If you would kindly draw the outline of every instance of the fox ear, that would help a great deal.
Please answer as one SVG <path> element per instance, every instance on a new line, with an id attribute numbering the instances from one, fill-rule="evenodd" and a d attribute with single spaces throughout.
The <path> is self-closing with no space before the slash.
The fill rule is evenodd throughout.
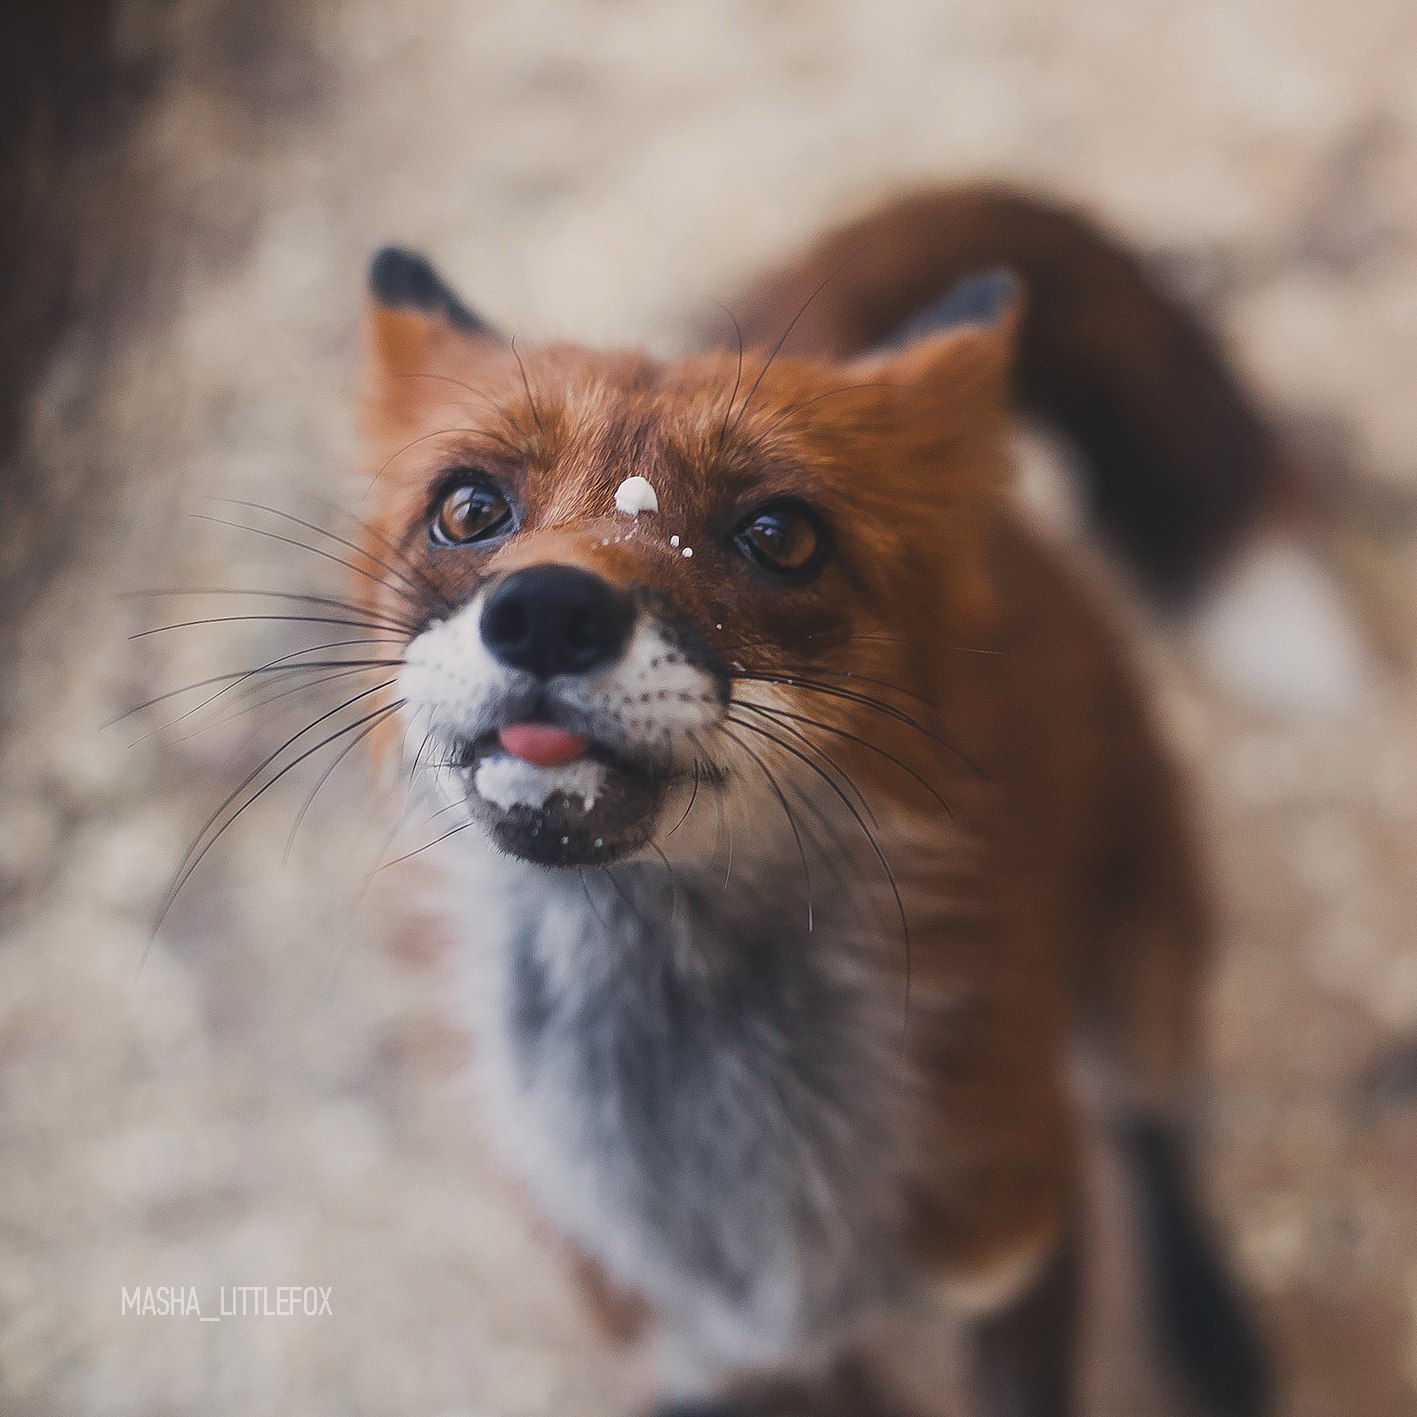
<path id="1" fill-rule="evenodd" d="M 983 272 L 958 284 L 910 320 L 895 337 L 855 363 L 856 371 L 922 396 L 910 401 L 910 421 L 925 442 L 952 441 L 972 430 L 991 438 L 1000 431 L 1009 411 L 1015 342 L 1023 310 L 1021 282 L 1009 271 L 1000 269 Z"/>
<path id="2" fill-rule="evenodd" d="M 371 261 L 368 278 L 370 295 L 377 306 L 389 311 L 416 311 L 432 319 L 441 319 L 460 332 L 473 335 L 494 333 L 490 325 L 466 306 L 424 256 L 402 248 L 390 246 L 380 249 Z"/>
<path id="3" fill-rule="evenodd" d="M 501 336 L 488 322 L 468 308 L 423 255 L 390 245 L 378 251 L 369 265 L 367 330 L 372 358 L 378 373 L 407 374 L 427 366 L 441 347 L 453 344 L 464 347 L 467 340 L 485 338 L 501 342 Z"/>

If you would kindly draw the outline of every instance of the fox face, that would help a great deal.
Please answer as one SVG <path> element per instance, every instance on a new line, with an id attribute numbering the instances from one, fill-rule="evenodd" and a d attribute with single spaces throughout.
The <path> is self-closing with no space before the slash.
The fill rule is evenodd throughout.
<path id="1" fill-rule="evenodd" d="M 725 351 L 674 362 L 559 345 L 522 350 L 487 327 L 418 258 L 387 251 L 376 262 L 368 327 L 369 371 L 364 424 L 375 514 L 358 589 L 369 612 L 408 630 L 398 682 L 408 766 L 450 808 L 482 826 L 500 850 L 546 866 L 604 865 L 666 844 L 697 798 L 745 793 L 796 831 L 792 793 L 879 808 L 879 793 L 857 781 L 864 769 L 893 792 L 928 779 L 943 740 L 929 718 L 950 684 L 941 645 L 976 633 L 988 618 L 987 511 L 1002 474 L 1010 314 L 998 311 L 904 349 L 843 367 Z"/>

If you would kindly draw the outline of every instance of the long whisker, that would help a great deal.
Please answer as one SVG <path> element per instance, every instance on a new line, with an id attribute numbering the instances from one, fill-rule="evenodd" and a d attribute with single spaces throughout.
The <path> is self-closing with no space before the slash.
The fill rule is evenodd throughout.
<path id="1" fill-rule="evenodd" d="M 882 869 L 893 895 L 902 930 L 906 968 L 906 1009 L 908 1014 L 912 967 L 912 947 L 908 919 L 902 895 L 892 868 L 875 836 L 849 796 L 807 755 L 762 727 L 747 720 L 735 719 L 730 715 L 729 721 L 770 740 L 797 759 L 824 781 L 843 804 L 856 822 Z"/>
<path id="2" fill-rule="evenodd" d="M 214 595 L 270 598 L 346 611 L 351 614 L 364 614 L 365 608 L 352 601 L 329 596 L 297 592 L 249 588 L 215 587 L 184 588 L 140 590 L 123 593 L 121 599 L 137 599 L 210 596 Z M 381 618 L 378 627 L 398 631 L 411 635 L 416 628 L 413 624 L 389 616 Z"/>
<path id="3" fill-rule="evenodd" d="M 136 640 L 181 629 L 227 623 L 253 622 L 318 624 L 377 630 L 387 627 L 368 620 L 360 619 L 284 614 L 244 614 L 198 618 L 149 628 L 129 635 L 129 640 Z M 369 638 L 364 642 L 385 644 L 406 642 L 404 637 Z"/>
<path id="4" fill-rule="evenodd" d="M 393 684 L 393 679 L 365 691 L 321 716 L 294 735 L 259 765 L 207 820 L 180 865 L 153 926 L 152 937 L 156 935 L 181 890 L 208 852 L 241 815 L 288 773 L 314 753 L 347 734 L 355 731 L 372 719 L 388 715 L 402 706 L 402 699 L 380 707 L 331 733 L 287 763 L 243 802 L 198 849 L 198 845 L 236 799 L 254 782 L 255 778 L 301 737 L 322 722 L 361 699 Z"/>
<path id="5" fill-rule="evenodd" d="M 794 838 L 802 867 L 807 906 L 807 926 L 809 934 L 814 930 L 814 910 L 811 877 L 804 844 L 798 824 L 785 795 L 771 771 L 758 753 L 729 729 L 724 732 L 753 760 L 763 774 L 785 815 Z M 729 717 L 728 722 L 746 726 L 745 721 Z"/>
<path id="6" fill-rule="evenodd" d="M 307 497 L 323 507 L 327 511 L 352 523 L 358 531 L 378 544 L 391 557 L 394 564 L 410 575 L 432 596 L 441 600 L 441 594 L 436 583 L 412 557 L 406 547 L 401 546 L 371 521 L 358 515 L 345 505 L 315 494 L 307 493 Z M 266 511 L 275 512 L 276 509 L 252 503 Z"/>
<path id="7" fill-rule="evenodd" d="M 257 765 L 208 817 L 196 835 L 179 865 L 179 871 L 186 867 L 207 832 L 247 788 L 286 751 L 309 732 L 338 713 L 373 694 L 392 686 L 397 681 L 391 678 L 364 690 L 330 709 L 294 733 Z"/>
<path id="8" fill-rule="evenodd" d="M 454 826 L 430 841 L 385 863 L 378 868 L 380 871 L 394 867 L 436 846 L 448 838 L 477 824 L 475 820 L 470 819 Z"/>
<path id="9" fill-rule="evenodd" d="M 586 876 L 584 867 L 579 867 L 577 873 L 586 900 L 602 929 L 607 928 L 607 923 L 600 910 L 590 889 Z"/>
<path id="10" fill-rule="evenodd" d="M 227 498 L 214 498 L 217 502 L 265 513 L 305 529 L 347 549 L 371 562 L 395 578 L 410 592 L 434 595 L 446 609 L 451 607 L 432 582 L 425 577 L 416 580 L 405 571 L 391 565 L 362 546 L 319 525 L 291 513 L 256 502 Z"/>
<path id="11" fill-rule="evenodd" d="M 880 713 L 922 734 L 957 758 L 983 780 L 989 780 L 989 773 L 964 751 L 898 707 L 866 694 L 793 674 L 776 675 L 768 673 L 743 671 L 737 676 L 745 680 L 777 684 L 798 688 L 855 703 Z"/>
<path id="12" fill-rule="evenodd" d="M 766 706 L 733 696 L 730 701 L 732 706 L 746 709 L 757 713 L 766 718 L 818 756 L 833 770 L 839 773 L 856 793 L 859 803 L 872 822 L 873 826 L 879 826 L 869 802 L 854 782 L 825 751 L 822 747 L 789 723 L 779 723 L 776 717 L 767 710 Z"/>
<path id="13" fill-rule="evenodd" d="M 286 841 L 282 859 L 283 865 L 288 863 L 298 832 L 319 793 L 342 762 L 371 734 L 378 728 L 384 717 L 370 715 L 371 719 L 340 751 L 333 760 L 323 771 L 297 813 Z"/>
<path id="14" fill-rule="evenodd" d="M 203 513 L 189 513 L 193 519 L 201 520 L 243 531 L 303 550 L 327 560 L 401 597 L 412 609 L 422 610 L 417 601 L 410 592 L 397 585 L 393 585 L 366 568 L 355 564 L 329 551 L 267 529 Z"/>
<path id="15" fill-rule="evenodd" d="M 364 643 L 360 640 L 334 642 L 330 645 L 312 647 L 250 669 L 227 672 L 172 689 L 129 708 L 105 723 L 102 727 L 109 728 L 147 709 L 186 693 L 194 692 L 218 683 L 228 683 L 233 686 L 254 675 L 288 673 L 303 670 L 369 666 L 396 667 L 403 662 L 397 659 L 310 661 L 302 664 L 282 665 L 281 661 L 291 659 L 296 655 L 345 644 Z M 164 727 L 170 727 L 214 700 L 214 696 Z"/>
<path id="16" fill-rule="evenodd" d="M 689 815 L 696 801 L 700 785 L 701 777 L 700 764 L 696 758 L 693 766 L 694 772 L 693 788 L 688 802 L 681 816 L 665 836 L 671 836 L 682 826 Z"/>
<path id="17" fill-rule="evenodd" d="M 831 733 L 879 755 L 892 763 L 906 773 L 932 796 L 951 818 L 955 819 L 952 807 L 946 800 L 922 775 L 896 755 L 866 738 L 824 721 L 774 706 L 768 707 L 739 699 L 735 702 L 770 719 L 781 717 Z"/>
<path id="18" fill-rule="evenodd" d="M 680 883 L 672 864 L 663 849 L 651 838 L 647 843 L 657 856 L 668 874 L 671 888 L 671 935 L 676 933 L 681 910 Z"/>
<path id="19" fill-rule="evenodd" d="M 212 729 L 234 721 L 248 714 L 258 711 L 284 699 L 360 674 L 375 672 L 375 666 L 359 665 L 336 672 L 330 672 L 243 704 L 238 708 L 232 706 L 231 710 L 210 718 L 180 737 L 169 741 L 173 747 Z M 256 684 L 246 686 L 236 698 L 247 697 L 267 686 L 258 680 Z M 297 673 L 303 666 L 286 666 L 285 673 Z"/>
<path id="20" fill-rule="evenodd" d="M 284 654 L 253 668 L 230 675 L 223 675 L 158 696 L 121 715 L 120 719 L 178 694 L 229 678 L 230 683 L 163 727 L 169 728 L 184 720 L 232 690 L 245 679 L 257 675 L 271 672 L 304 655 L 338 648 L 367 644 L 370 640 L 362 636 L 303 648 Z M 393 668 L 403 663 L 402 659 L 382 656 L 365 660 L 331 661 L 289 666 L 293 668 L 313 667 L 330 668 L 385 664 Z M 136 741 L 143 741 L 153 734 L 148 734 Z"/>
<path id="21" fill-rule="evenodd" d="M 808 296 L 791 320 L 774 346 L 746 394 L 734 423 L 735 427 L 742 421 L 760 384 L 804 314 L 830 282 L 859 255 L 859 250 L 850 254 L 827 274 Z"/>

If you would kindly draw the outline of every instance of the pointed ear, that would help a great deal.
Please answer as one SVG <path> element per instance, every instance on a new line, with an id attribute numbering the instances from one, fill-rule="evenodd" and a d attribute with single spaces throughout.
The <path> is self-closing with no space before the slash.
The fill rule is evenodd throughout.
<path id="1" fill-rule="evenodd" d="M 443 349 L 481 338 L 500 341 L 501 337 L 487 322 L 465 305 L 424 256 L 392 245 L 379 250 L 371 262 L 368 277 L 367 339 L 373 374 L 377 377 L 415 373 L 428 367 Z"/>
<path id="2" fill-rule="evenodd" d="M 980 438 L 994 439 L 1003 433 L 1008 415 L 1015 343 L 1023 308 L 1021 282 L 1010 272 L 999 268 L 966 279 L 911 319 L 895 338 L 855 363 L 854 370 L 869 378 L 891 383 L 918 396 L 906 403 L 908 422 L 919 432 L 922 448 Z"/>
<path id="3" fill-rule="evenodd" d="M 991 560 L 992 526 L 1009 476 L 1012 378 L 1015 339 L 1022 313 L 1019 282 L 1006 272 L 988 272 L 955 287 L 910 322 L 899 339 L 856 362 L 852 370 L 864 380 L 890 387 L 902 482 L 919 501 L 922 523 L 930 526 L 934 553 L 957 634 L 984 635 L 992 624 L 996 608 Z"/>

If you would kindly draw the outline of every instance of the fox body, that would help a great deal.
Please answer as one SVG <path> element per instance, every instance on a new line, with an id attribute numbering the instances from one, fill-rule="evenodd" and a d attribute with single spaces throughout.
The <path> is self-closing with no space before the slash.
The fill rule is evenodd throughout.
<path id="1" fill-rule="evenodd" d="M 406 641 L 396 689 L 403 732 L 380 735 L 437 807 L 461 814 L 446 853 L 458 982 L 453 1007 L 472 1032 L 492 1136 L 533 1204 L 578 1255 L 600 1310 L 657 1353 L 671 1398 L 733 1410 L 943 1413 L 946 1402 L 879 1356 L 893 1327 L 963 1323 L 975 1399 L 991 1414 L 1069 1410 L 1077 1132 L 1065 1061 L 1080 1036 L 1098 1060 L 1110 1116 L 1136 1164 L 1160 1261 L 1161 1318 L 1202 1399 L 1216 1413 L 1261 1410 L 1261 1367 L 1226 1281 L 1184 1196 L 1181 1156 L 1208 925 L 1195 852 L 1178 787 L 1116 633 L 1063 566 L 1011 509 L 1006 488 L 1016 343 L 1042 387 L 1019 284 L 993 273 L 878 328 L 846 331 L 852 277 L 797 295 L 820 253 L 760 288 L 748 320 L 749 340 L 674 362 L 565 346 L 515 347 L 462 305 L 421 259 L 390 250 L 373 267 L 365 433 L 376 511 L 358 589 L 366 608 Z M 1212 498 L 1153 564 L 1169 588 L 1229 535 Z M 1269 459 L 1243 465 L 1227 516 L 1247 517 L 1272 491 Z M 1228 376 L 1200 335 L 1179 354 L 1229 390 Z M 1182 452 L 1168 465 L 1177 498 L 1209 467 Z M 1104 324 L 1109 301 L 1163 302 L 1120 281 L 1097 296 Z M 793 335 L 834 308 L 839 321 L 813 344 Z M 943 291 L 963 274 L 953 253 L 934 272 Z"/>

